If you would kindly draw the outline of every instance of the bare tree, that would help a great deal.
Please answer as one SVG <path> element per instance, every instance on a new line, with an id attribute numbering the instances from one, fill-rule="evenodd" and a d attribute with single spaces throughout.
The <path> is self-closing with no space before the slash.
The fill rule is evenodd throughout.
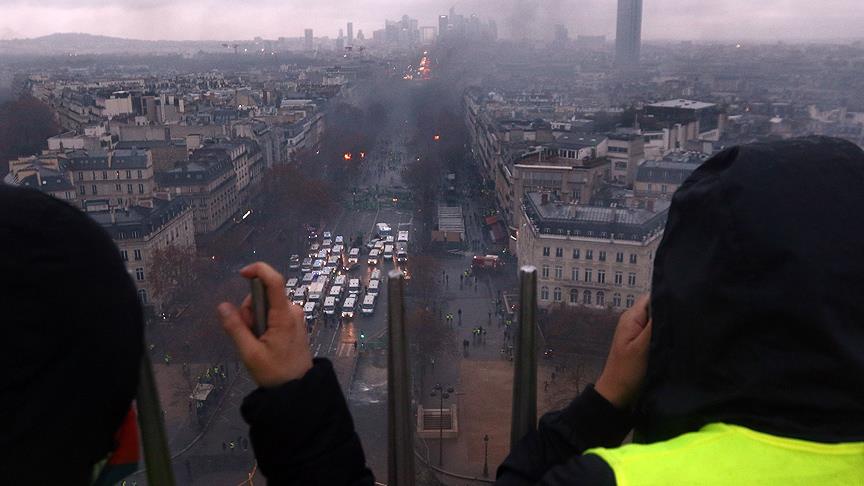
<path id="1" fill-rule="evenodd" d="M 194 248 L 171 245 L 166 247 L 153 250 L 149 256 L 151 269 L 148 280 L 154 298 L 162 301 L 163 305 L 173 303 L 174 299 L 187 298 L 195 287 L 193 284 L 196 280 L 199 272 Z"/>
<path id="2" fill-rule="evenodd" d="M 409 264 L 409 268 L 411 277 L 407 283 L 407 289 L 411 296 L 423 305 L 426 306 L 433 304 L 438 293 L 441 268 L 437 260 L 427 255 L 419 254 L 412 257 Z"/>
<path id="3" fill-rule="evenodd" d="M 417 306 L 407 314 L 407 326 L 409 341 L 412 349 L 411 362 L 414 369 L 415 385 L 419 390 L 425 390 L 427 372 L 434 371 L 435 363 L 440 362 L 447 356 L 455 356 L 457 351 L 456 344 L 456 338 L 454 330 L 440 320 L 430 307 Z"/>

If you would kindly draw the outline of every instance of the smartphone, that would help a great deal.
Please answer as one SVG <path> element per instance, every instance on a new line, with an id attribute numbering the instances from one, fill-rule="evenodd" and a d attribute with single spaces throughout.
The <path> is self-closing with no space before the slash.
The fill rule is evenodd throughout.
<path id="1" fill-rule="evenodd" d="M 254 322 L 252 329 L 254 334 L 259 337 L 267 330 L 267 317 L 269 310 L 266 291 L 263 281 L 259 278 L 252 278 L 251 283 L 252 309 Z"/>

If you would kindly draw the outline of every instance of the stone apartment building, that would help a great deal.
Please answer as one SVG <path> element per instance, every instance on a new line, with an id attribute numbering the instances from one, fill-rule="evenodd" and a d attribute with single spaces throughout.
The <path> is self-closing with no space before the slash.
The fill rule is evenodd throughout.
<path id="1" fill-rule="evenodd" d="M 652 160 L 646 161 L 639 167 L 634 185 L 634 195 L 638 198 L 657 198 L 670 199 L 676 190 L 707 157 L 703 154 L 691 152 L 677 152 L 668 155 L 660 160 Z"/>
<path id="2" fill-rule="evenodd" d="M 510 177 L 512 193 L 508 195 L 510 215 L 509 223 L 515 228 L 520 228 L 524 221 L 524 214 L 520 209 L 525 195 L 531 192 L 543 192 L 556 201 L 569 204 L 574 203 L 587 205 L 609 176 L 610 162 L 608 158 L 596 158 L 596 151 L 591 147 L 578 148 L 572 144 L 554 144 L 543 148 L 536 152 L 524 155 L 514 163 Z"/>
<path id="3" fill-rule="evenodd" d="M 175 162 L 188 159 L 188 151 L 185 139 L 171 139 L 168 140 L 118 141 L 114 147 L 116 149 L 141 150 L 145 150 L 150 153 L 154 172 L 158 172 L 168 170 L 174 167 Z"/>
<path id="4" fill-rule="evenodd" d="M 243 192 L 250 183 L 252 178 L 250 154 L 247 145 L 241 142 L 228 141 L 205 145 L 194 152 L 196 154 L 201 153 L 205 155 L 214 154 L 224 154 L 230 161 L 236 176 L 235 184 L 237 193 L 242 194 Z"/>
<path id="5" fill-rule="evenodd" d="M 86 209 L 89 204 L 96 204 L 102 206 L 128 206 L 152 199 L 154 186 L 154 174 L 152 156 L 148 150 L 134 149 L 119 149 L 107 152 L 97 151 L 93 152 L 81 151 L 74 151 L 66 154 L 65 160 L 61 160 L 61 168 L 68 172 L 78 192 L 78 200 L 81 207 Z"/>
<path id="6" fill-rule="evenodd" d="M 524 223 L 520 226 L 517 237 L 517 255 L 520 265 L 535 265 L 538 270 L 538 305 L 544 309 L 578 305 L 619 309 L 630 307 L 638 296 L 650 290 L 654 255 L 661 238 L 669 206 L 668 202 L 657 202 L 653 210 L 615 207 L 586 206 L 551 200 L 548 193 L 530 192 L 525 195 L 521 208 Z"/>
<path id="7" fill-rule="evenodd" d="M 239 210 L 240 198 L 236 188 L 236 176 L 231 162 L 226 154 L 218 152 L 197 151 L 192 155 L 192 160 L 178 164 L 175 168 L 156 174 L 156 180 L 159 193 L 164 193 L 171 199 L 180 199 L 186 201 L 193 210 L 195 233 L 199 235 L 217 230 L 230 220 Z"/>
<path id="8" fill-rule="evenodd" d="M 171 295 L 158 294 L 153 288 L 151 275 L 153 270 L 152 257 L 154 250 L 174 246 L 178 248 L 194 250 L 195 245 L 193 209 L 181 200 L 166 201 L 158 199 L 154 199 L 142 206 L 133 206 L 121 209 L 106 209 L 87 212 L 89 216 L 100 224 L 111 236 L 119 248 L 121 256 L 131 277 L 137 286 L 139 298 L 144 305 L 151 306 L 157 314 Z"/>

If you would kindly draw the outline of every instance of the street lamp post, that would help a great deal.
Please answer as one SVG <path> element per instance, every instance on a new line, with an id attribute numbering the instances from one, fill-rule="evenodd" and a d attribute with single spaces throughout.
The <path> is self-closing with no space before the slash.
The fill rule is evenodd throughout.
<path id="1" fill-rule="evenodd" d="M 488 477 L 488 446 L 489 438 L 488 434 L 484 434 L 484 458 L 483 477 Z"/>
<path id="2" fill-rule="evenodd" d="M 448 395 L 454 392 L 454 388 L 449 387 L 445 390 L 439 382 L 433 388 L 431 395 L 432 397 L 439 396 L 439 467 L 443 467 L 443 432 L 444 428 L 443 415 L 443 400 L 450 397 Z"/>

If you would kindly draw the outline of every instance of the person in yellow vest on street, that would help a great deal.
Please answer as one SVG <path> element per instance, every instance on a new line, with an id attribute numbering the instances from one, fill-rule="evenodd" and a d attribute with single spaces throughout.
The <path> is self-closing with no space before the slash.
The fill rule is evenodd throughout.
<path id="1" fill-rule="evenodd" d="M 698 167 L 673 196 L 663 237 L 654 257 L 651 295 L 640 298 L 619 320 L 604 369 L 594 386 L 589 386 L 565 409 L 542 416 L 536 430 L 524 436 L 498 469 L 496 486 L 809 485 L 864 485 L 864 188 L 864 153 L 858 146 L 840 139 L 809 137 L 778 142 L 745 145 L 723 150 Z M 632 430 L 633 441 L 621 445 Z"/>

